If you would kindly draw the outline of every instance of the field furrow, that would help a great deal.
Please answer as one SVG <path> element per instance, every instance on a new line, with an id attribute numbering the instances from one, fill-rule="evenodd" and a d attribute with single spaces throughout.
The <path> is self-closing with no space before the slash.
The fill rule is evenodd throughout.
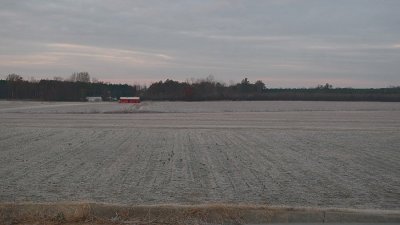
<path id="1" fill-rule="evenodd" d="M 228 111 L 232 106 L 222 106 L 211 111 L 190 109 L 192 102 L 179 110 L 180 103 L 176 103 L 176 110 L 163 104 L 150 103 L 130 110 L 158 110 L 163 113 L 106 113 L 116 109 L 106 104 L 36 104 L 14 107 L 7 102 L 8 109 L 0 110 L 0 202 L 38 202 L 87 201 L 132 204 L 149 204 L 172 203 L 184 204 L 203 203 L 239 203 L 302 206 L 391 209 L 400 209 L 400 112 L 397 106 L 384 105 L 383 109 L 377 110 L 377 106 L 356 104 L 354 111 L 347 104 L 340 110 L 333 111 L 333 107 L 314 103 L 308 112 L 297 104 L 291 109 L 279 104 L 280 113 L 261 105 L 248 110 Z M 89 105 L 105 112 L 82 113 L 90 110 Z"/>

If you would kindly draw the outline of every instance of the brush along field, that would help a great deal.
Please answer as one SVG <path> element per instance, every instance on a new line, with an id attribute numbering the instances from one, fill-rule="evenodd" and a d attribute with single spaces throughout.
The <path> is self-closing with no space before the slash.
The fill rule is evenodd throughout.
<path id="1" fill-rule="evenodd" d="M 400 103 L 338 102 L 146 102 L 136 105 L 126 105 L 115 103 L 60 103 L 0 101 L 0 202 L 47 202 L 82 201 L 129 204 L 170 204 L 243 203 L 290 206 L 355 208 L 370 209 L 400 209 Z"/>

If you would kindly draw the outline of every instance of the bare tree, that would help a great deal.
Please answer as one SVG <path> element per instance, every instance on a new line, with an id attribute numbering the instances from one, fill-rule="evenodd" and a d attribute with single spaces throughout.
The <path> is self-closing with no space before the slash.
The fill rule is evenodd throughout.
<path id="1" fill-rule="evenodd" d="M 90 76 L 88 72 L 79 72 L 77 75 L 77 82 L 81 82 L 90 83 L 91 79 L 90 80 Z"/>
<path id="2" fill-rule="evenodd" d="M 317 89 L 332 89 L 333 87 L 334 86 L 328 83 L 324 84 L 326 85 L 319 85 L 318 84 Z"/>
<path id="3" fill-rule="evenodd" d="M 99 83 L 99 79 L 94 77 L 91 78 L 92 82 L 93 83 Z"/>
<path id="4" fill-rule="evenodd" d="M 73 73 L 70 78 L 70 81 L 75 82 L 81 82 L 90 83 L 90 76 L 88 72 L 79 72 L 77 73 Z"/>
<path id="5" fill-rule="evenodd" d="M 15 82 L 22 81 L 23 79 L 23 77 L 17 74 L 13 73 L 14 74 L 9 74 L 6 78 L 7 81 Z"/>
<path id="6" fill-rule="evenodd" d="M 74 73 L 69 77 L 68 81 L 75 82 L 76 82 L 76 73 Z"/>

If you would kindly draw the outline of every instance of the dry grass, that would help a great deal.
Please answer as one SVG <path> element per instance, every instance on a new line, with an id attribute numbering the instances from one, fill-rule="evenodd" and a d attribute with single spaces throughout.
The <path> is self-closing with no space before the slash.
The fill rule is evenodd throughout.
<path id="1" fill-rule="evenodd" d="M 208 204 L 191 206 L 187 205 L 172 205 L 128 206 L 88 203 L 66 203 L 48 204 L 27 203 L 21 204 L 9 203 L 0 205 L 0 224 L 33 224 L 56 225 L 61 224 L 72 225 L 91 224 L 95 225 L 106 224 L 126 225 L 127 224 L 189 224 L 193 225 L 208 224 L 238 224 L 253 223 L 251 224 L 278 222 L 282 223 L 291 222 L 341 222 L 345 221 L 350 222 L 400 222 L 400 211 L 374 210 L 325 209 L 307 208 L 297 208 L 271 207 L 256 205 L 246 205 Z"/>

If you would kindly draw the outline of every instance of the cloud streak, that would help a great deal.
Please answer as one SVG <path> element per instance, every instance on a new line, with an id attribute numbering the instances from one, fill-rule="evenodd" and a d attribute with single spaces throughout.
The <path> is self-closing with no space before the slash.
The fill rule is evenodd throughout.
<path id="1" fill-rule="evenodd" d="M 53 43 L 46 45 L 50 52 L 50 54 L 61 56 L 81 56 L 85 57 L 92 58 L 102 59 L 106 61 L 111 60 L 109 61 L 122 62 L 129 63 L 133 65 L 143 65 L 143 66 L 163 63 L 167 63 L 167 61 L 173 60 L 173 57 L 165 54 L 140 51 L 111 48 L 91 46 L 75 44 L 63 43 Z"/>
<path id="2" fill-rule="evenodd" d="M 1 60 L 0 65 L 5 66 L 9 65 L 18 66 L 40 65 L 57 64 L 64 65 L 69 63 L 67 62 L 76 62 L 76 59 L 83 60 L 89 60 L 112 64 L 115 63 L 123 64 L 137 67 L 138 66 L 145 67 L 166 64 L 174 59 L 173 57 L 165 54 L 153 52 L 149 52 L 130 50 L 111 48 L 100 47 L 83 45 L 66 43 L 50 43 L 48 44 L 43 44 L 42 51 L 34 53 L 17 55 L 0 55 Z"/>

